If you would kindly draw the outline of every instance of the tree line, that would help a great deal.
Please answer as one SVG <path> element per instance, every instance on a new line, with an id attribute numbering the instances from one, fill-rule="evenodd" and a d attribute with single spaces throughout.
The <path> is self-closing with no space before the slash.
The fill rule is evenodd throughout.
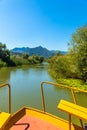
<path id="1" fill-rule="evenodd" d="M 85 83 L 87 80 L 87 26 L 83 26 L 83 27 L 78 28 L 75 33 L 73 33 L 71 40 L 68 44 L 68 51 L 66 55 L 61 55 L 59 52 L 54 56 L 50 58 L 48 58 L 49 66 L 50 64 L 50 69 L 52 74 L 56 79 L 59 78 L 69 78 L 82 79 Z M 37 55 L 29 56 L 29 54 L 25 53 L 21 55 L 15 54 L 11 54 L 9 50 L 6 48 L 6 44 L 4 44 L 0 42 L 0 66 L 15 66 L 25 64 L 35 64 L 42 63 L 44 59 L 43 57 Z"/>
<path id="2" fill-rule="evenodd" d="M 0 43 L 0 67 L 6 66 L 10 67 L 8 66 L 13 66 L 26 65 L 27 64 L 28 65 L 35 64 L 39 64 L 43 62 L 44 61 L 44 57 L 40 56 L 39 56 L 36 54 L 32 55 L 34 56 L 29 56 L 29 54 L 27 53 L 19 54 L 15 53 L 11 53 L 10 50 L 7 49 L 6 44 L 3 44 L 1 41 Z"/>
<path id="3" fill-rule="evenodd" d="M 87 26 L 83 26 L 83 27 L 78 28 L 74 34 L 72 36 L 71 40 L 68 44 L 68 51 L 66 55 L 56 55 L 48 60 L 50 64 L 50 68 L 53 76 L 57 79 L 58 78 L 69 78 L 82 79 L 85 83 L 87 80 Z"/>

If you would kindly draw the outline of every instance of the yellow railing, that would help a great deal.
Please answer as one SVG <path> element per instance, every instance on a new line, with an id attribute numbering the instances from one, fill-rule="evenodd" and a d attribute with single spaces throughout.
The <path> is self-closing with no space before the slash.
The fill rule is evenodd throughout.
<path id="1" fill-rule="evenodd" d="M 8 88 L 8 112 L 11 113 L 11 88 L 9 84 L 2 84 L 1 83 L 0 88 L 5 87 L 7 86 Z"/>
<path id="2" fill-rule="evenodd" d="M 66 88 L 71 90 L 71 92 L 73 99 L 74 103 L 77 104 L 75 93 L 76 91 L 81 92 L 87 93 L 87 91 L 82 90 L 78 88 L 72 87 L 70 87 L 66 85 L 56 83 L 44 81 L 42 82 L 41 83 L 41 87 L 40 85 L 42 97 L 42 108 L 44 112 L 46 112 L 45 101 L 44 95 L 43 86 L 45 84 L 49 84 L 54 86 Z M 80 121 L 82 128 L 83 126 L 82 120 L 81 119 Z"/>

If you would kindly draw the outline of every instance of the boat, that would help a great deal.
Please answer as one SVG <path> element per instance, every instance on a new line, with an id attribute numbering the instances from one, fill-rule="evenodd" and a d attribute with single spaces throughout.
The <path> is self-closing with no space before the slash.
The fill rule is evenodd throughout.
<path id="1" fill-rule="evenodd" d="M 8 88 L 8 112 L 0 112 L 0 130 L 84 130 L 84 129 L 86 130 L 86 126 L 85 129 L 83 125 L 80 126 L 75 124 L 74 125 L 71 121 L 70 123 L 71 120 L 68 120 L 68 121 L 64 119 L 59 117 L 60 116 L 56 116 L 47 112 L 46 113 L 45 105 L 44 92 L 43 88 L 43 84 L 51 84 L 57 86 L 62 86 L 62 87 L 71 89 L 74 101 L 74 104 L 76 104 L 76 100 L 75 98 L 74 91 L 77 91 L 75 90 L 77 89 L 66 86 L 51 82 L 43 81 L 40 86 L 41 90 L 42 98 L 42 110 L 34 109 L 36 108 L 27 107 L 25 106 L 16 112 L 15 113 L 11 113 L 11 88 L 10 84 L 2 84 L 1 83 L 0 88 L 5 87 L 7 86 Z M 71 115 L 70 112 L 69 115 Z M 81 119 L 80 120 L 81 122 Z M 81 123 L 82 125 L 82 122 Z"/>

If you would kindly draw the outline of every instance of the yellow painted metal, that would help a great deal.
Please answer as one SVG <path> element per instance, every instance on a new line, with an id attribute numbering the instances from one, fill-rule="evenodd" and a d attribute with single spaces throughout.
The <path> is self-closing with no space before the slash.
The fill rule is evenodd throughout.
<path id="1" fill-rule="evenodd" d="M 43 88 L 44 84 L 48 84 L 53 85 L 57 87 L 60 87 L 69 89 L 71 92 L 73 100 L 74 103 L 77 104 L 75 93 L 76 91 L 80 92 L 87 93 L 87 91 L 79 89 L 79 88 L 74 87 L 70 87 L 66 85 L 56 83 L 45 81 L 44 80 L 41 84 L 40 89 L 41 87 L 42 100 L 42 108 L 45 113 L 46 109 L 45 104 L 44 93 Z M 83 129 L 83 124 L 81 118 L 80 121 L 82 127 Z"/>
<path id="2" fill-rule="evenodd" d="M 11 116 L 9 113 L 1 112 L 0 115 L 0 130 L 2 130 L 2 129 Z"/>
<path id="3" fill-rule="evenodd" d="M 85 108 L 81 106 L 75 104 L 64 100 L 63 101 L 62 99 L 58 105 L 58 109 L 59 109 L 69 114 L 69 130 L 71 130 L 71 125 L 70 127 L 71 123 L 71 115 L 73 115 L 79 118 L 80 119 L 82 119 L 87 121 L 87 108 Z"/>
<path id="4" fill-rule="evenodd" d="M 69 122 L 59 117 L 53 115 L 46 112 L 41 111 L 36 109 L 32 109 L 31 107 L 30 111 L 27 107 L 26 112 L 28 115 L 32 115 L 32 116 L 42 119 L 40 120 L 44 120 L 50 123 L 63 129 L 64 130 L 68 130 L 69 128 Z M 71 124 L 70 126 L 72 129 L 73 130 L 83 130 L 81 127 L 74 125 Z"/>
<path id="5" fill-rule="evenodd" d="M 40 88 L 41 86 L 42 100 L 43 112 L 41 112 L 37 111 L 36 113 L 35 109 L 32 113 L 32 111 L 30 112 L 29 110 L 29 115 L 30 113 L 34 115 L 33 116 L 39 115 L 39 118 L 44 119 L 47 121 L 57 122 L 55 123 L 58 124 L 58 125 L 63 127 L 64 130 L 66 130 L 67 129 L 68 130 L 68 126 L 70 124 L 66 121 L 60 118 L 55 118 L 55 121 L 53 121 L 53 118 L 51 121 L 51 117 L 53 117 L 53 115 L 49 114 L 49 117 L 48 114 L 46 114 L 45 102 L 44 97 L 43 84 L 49 84 L 60 87 L 67 88 L 71 90 L 74 102 L 75 104 L 76 102 L 76 98 L 74 92 L 74 91 L 87 92 L 87 91 L 85 91 L 78 89 L 67 86 L 64 85 L 51 82 L 46 82 L 48 81 L 44 82 L 46 81 L 42 82 Z M 9 94 L 8 99 L 8 110 L 10 114 L 11 110 L 11 88 L 9 84 L 2 84 L 1 86 L 0 84 L 0 88 L 3 87 L 8 86 L 8 96 Z M 14 122 L 13 121 L 17 120 L 18 119 L 24 114 L 26 113 L 23 113 L 23 109 L 22 111 L 19 111 L 12 116 L 10 120 L 10 124 Z M 80 130 L 84 130 L 80 128 L 82 127 L 77 127 L 72 125 L 71 128 L 72 126 L 72 130 L 78 130 L 76 129 Z M 26 112 L 28 112 L 27 110 Z M 8 122 L 9 124 L 9 121 Z"/>
<path id="6" fill-rule="evenodd" d="M 63 100 L 61 100 L 58 106 L 58 109 L 60 109 L 66 112 L 79 118 L 85 120 L 87 120 L 87 108 L 80 106 L 70 102 Z"/>
<path id="7" fill-rule="evenodd" d="M 11 113 L 11 89 L 10 84 L 2 84 L 1 83 L 0 88 L 5 87 L 7 86 L 8 88 L 8 112 Z"/>
<path id="8" fill-rule="evenodd" d="M 77 104 L 77 101 L 75 95 L 73 88 L 72 87 L 71 91 L 73 99 L 75 104 Z M 80 118 L 80 123 L 83 129 L 83 123 L 81 119 Z"/>
<path id="9" fill-rule="evenodd" d="M 21 109 L 14 114 L 13 115 L 5 126 L 4 129 L 5 130 L 7 130 L 11 128 L 12 124 L 16 124 L 14 123 L 21 119 L 24 115 L 36 117 L 34 118 L 38 118 L 45 121 L 50 123 L 54 125 L 54 126 L 58 126 L 59 127 L 63 130 L 68 130 L 69 122 L 65 120 L 55 116 L 46 112 L 41 111 L 33 108 L 25 107 Z M 83 130 L 81 127 L 74 125 L 71 124 L 71 129 L 74 130 Z"/>
<path id="10" fill-rule="evenodd" d="M 69 130 L 71 130 L 71 114 L 69 114 Z"/>

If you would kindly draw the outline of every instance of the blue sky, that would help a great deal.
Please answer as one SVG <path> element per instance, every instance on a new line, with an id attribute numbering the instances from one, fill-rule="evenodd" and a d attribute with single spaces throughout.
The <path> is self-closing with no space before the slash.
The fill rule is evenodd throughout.
<path id="1" fill-rule="evenodd" d="M 70 42 L 72 34 L 76 31 L 76 29 L 82 26 L 87 24 L 87 0 L 0 0 L 0 42 L 5 43 L 6 43 L 8 49 L 11 49 L 15 47 L 28 47 L 33 48 L 31 47 L 41 46 L 45 47 L 50 50 L 59 50 L 66 51 L 68 48 L 68 42 Z"/>

